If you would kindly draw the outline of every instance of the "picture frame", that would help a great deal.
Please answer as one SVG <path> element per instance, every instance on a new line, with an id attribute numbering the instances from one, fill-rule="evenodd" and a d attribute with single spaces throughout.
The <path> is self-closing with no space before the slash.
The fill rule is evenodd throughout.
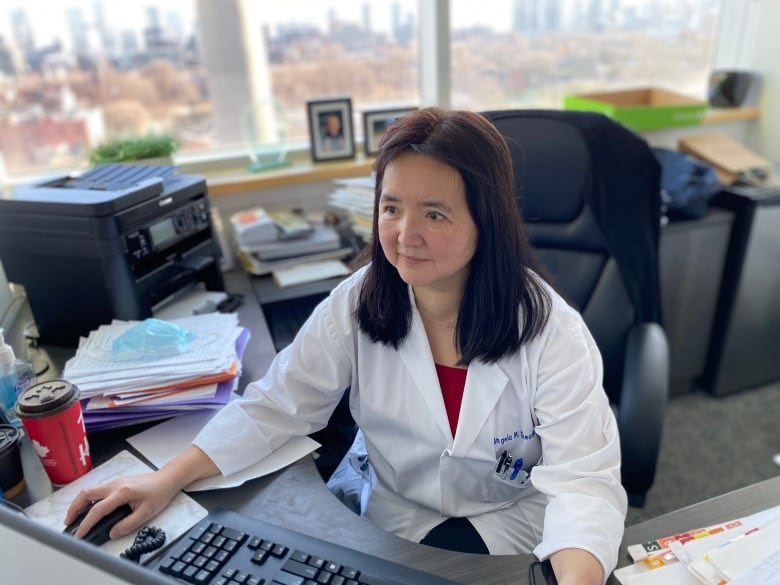
<path id="1" fill-rule="evenodd" d="M 387 128 L 399 118 L 418 109 L 415 107 L 405 107 L 407 108 L 384 109 L 369 110 L 363 112 L 363 131 L 365 152 L 366 156 L 374 156 L 377 152 L 379 139 Z"/>
<path id="2" fill-rule="evenodd" d="M 351 97 L 334 99 L 312 100 L 307 102 L 307 110 L 311 150 L 311 156 L 314 162 L 355 158 L 355 147 Z"/>

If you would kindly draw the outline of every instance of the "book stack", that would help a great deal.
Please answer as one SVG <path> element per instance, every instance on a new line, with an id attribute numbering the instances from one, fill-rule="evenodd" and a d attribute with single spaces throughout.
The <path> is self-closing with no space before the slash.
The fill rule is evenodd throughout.
<path id="1" fill-rule="evenodd" d="M 671 583 L 678 585 L 754 585 L 762 583 L 780 583 L 780 505 L 746 517 L 657 539 L 653 541 L 629 546 L 628 551 L 635 563 L 615 570 L 614 575 L 624 585 L 667 585 Z"/>
<path id="2" fill-rule="evenodd" d="M 112 351 L 114 340 L 140 322 L 134 321 L 116 321 L 92 331 L 87 338 L 82 338 L 75 355 L 65 365 L 62 377 L 79 387 L 85 426 L 88 432 L 162 419 L 199 410 L 212 410 L 220 408 L 228 402 L 238 383 L 241 358 L 249 338 L 249 330 L 239 327 L 236 313 L 210 313 L 169 320 L 192 333 L 193 338 L 185 351 L 172 355 L 150 356 L 127 360 L 116 360 Z"/>
<path id="3" fill-rule="evenodd" d="M 352 254 L 352 247 L 343 245 L 339 234 L 332 226 L 312 223 L 302 214 L 289 211 L 267 211 L 260 207 L 233 214 L 230 219 L 239 258 L 246 271 L 255 275 L 271 274 L 276 271 L 298 266 L 302 264 L 342 258 Z"/>
<path id="4" fill-rule="evenodd" d="M 338 179 L 334 180 L 334 191 L 329 194 L 329 204 L 334 207 L 345 211 L 350 222 L 353 232 L 365 242 L 369 242 L 372 236 L 373 216 L 375 192 L 375 181 L 374 176 Z"/>

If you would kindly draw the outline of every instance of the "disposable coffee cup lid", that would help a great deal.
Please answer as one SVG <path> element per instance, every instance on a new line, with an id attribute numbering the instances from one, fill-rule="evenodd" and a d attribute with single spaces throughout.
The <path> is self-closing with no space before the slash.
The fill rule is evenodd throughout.
<path id="1" fill-rule="evenodd" d="M 78 395 L 78 389 L 73 383 L 59 379 L 36 384 L 25 389 L 17 398 L 16 411 L 18 415 L 27 416 L 43 413 L 48 413 L 72 402 Z"/>
<path id="2" fill-rule="evenodd" d="M 17 428 L 8 424 L 0 424 L 0 453 L 4 453 L 9 449 L 13 448 L 20 440 L 20 434 Z"/>

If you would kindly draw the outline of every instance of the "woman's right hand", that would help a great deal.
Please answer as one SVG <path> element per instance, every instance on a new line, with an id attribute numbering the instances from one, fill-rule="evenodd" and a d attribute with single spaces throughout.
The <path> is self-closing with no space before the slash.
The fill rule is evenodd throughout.
<path id="1" fill-rule="evenodd" d="M 82 489 L 68 509 L 65 521 L 66 525 L 76 520 L 80 513 L 91 506 L 88 512 L 81 522 L 75 536 L 79 538 L 84 537 L 99 519 L 123 504 L 128 504 L 133 511 L 111 528 L 110 535 L 112 539 L 120 538 L 137 530 L 159 514 L 181 489 L 168 481 L 160 471 L 141 475 L 117 478 L 107 483 Z"/>
<path id="2" fill-rule="evenodd" d="M 201 449 L 193 445 L 155 472 L 134 476 L 120 477 L 106 483 L 86 488 L 79 493 L 68 509 L 65 520 L 66 525 L 72 523 L 82 511 L 92 505 L 74 535 L 79 538 L 87 534 L 99 519 L 123 504 L 128 504 L 133 512 L 118 522 L 110 531 L 110 538 L 115 539 L 126 535 L 136 530 L 159 514 L 181 490 L 195 480 L 219 474 L 219 469 Z"/>

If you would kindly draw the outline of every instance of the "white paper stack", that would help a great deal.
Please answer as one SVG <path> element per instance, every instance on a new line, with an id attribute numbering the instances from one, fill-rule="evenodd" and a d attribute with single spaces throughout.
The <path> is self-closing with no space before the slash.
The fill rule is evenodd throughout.
<path id="1" fill-rule="evenodd" d="M 298 257 L 336 250 L 341 247 L 341 239 L 335 229 L 329 226 L 317 225 L 308 236 L 285 240 L 277 240 L 256 244 L 242 244 L 242 248 L 254 254 L 262 261 L 270 261 L 293 257 Z"/>
<path id="2" fill-rule="evenodd" d="M 180 354 L 131 360 L 112 360 L 112 343 L 138 321 L 116 321 L 100 327 L 81 340 L 75 356 L 67 362 L 62 377 L 78 386 L 83 404 L 85 425 L 88 431 L 159 419 L 194 410 L 219 408 L 229 401 L 240 374 L 240 359 L 249 337 L 249 331 L 239 326 L 236 314 L 211 313 L 169 320 L 193 333 L 194 338 L 187 350 Z"/>
<path id="3" fill-rule="evenodd" d="M 329 194 L 329 205 L 341 209 L 347 212 L 354 233 L 368 242 L 371 238 L 373 221 L 375 180 L 373 176 L 361 177 L 346 178 L 334 180 L 334 191 Z"/>

